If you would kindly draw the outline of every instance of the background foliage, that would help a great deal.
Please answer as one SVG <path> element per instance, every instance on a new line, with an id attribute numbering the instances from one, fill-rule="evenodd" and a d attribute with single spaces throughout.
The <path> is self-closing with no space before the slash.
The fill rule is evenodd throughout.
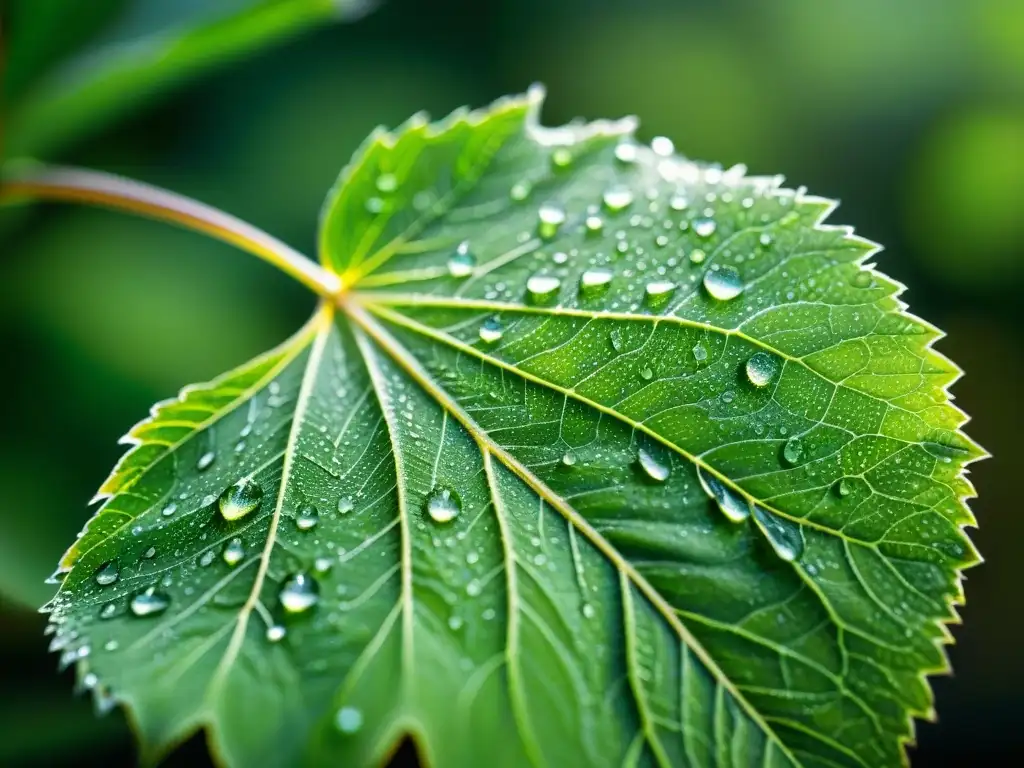
<path id="1" fill-rule="evenodd" d="M 311 252 L 319 201 L 359 141 L 379 122 L 394 126 L 420 107 L 439 117 L 462 103 L 481 104 L 540 79 L 550 87 L 545 122 L 633 113 L 643 116 L 641 137 L 668 134 L 691 157 L 748 164 L 754 173 L 786 171 L 790 182 L 845 201 L 834 219 L 889 247 L 879 260 L 884 271 L 908 284 L 912 309 L 950 333 L 940 347 L 971 374 L 954 389 L 959 405 L 975 417 L 970 434 L 997 457 L 974 468 L 981 499 L 973 505 L 983 527 L 972 537 L 989 562 L 968 574 L 966 622 L 951 653 L 957 676 L 935 681 L 940 723 L 920 726 L 914 765 L 991 763 L 1021 749 L 1012 726 L 1023 712 L 1024 659 L 1019 652 L 1023 619 L 1004 608 L 1019 603 L 1021 524 L 1010 467 L 1024 459 L 1017 391 L 1024 370 L 1024 334 L 1017 298 L 1024 281 L 1024 11 L 1015 0 L 874 0 L 699 3 L 695 0 L 620 2 L 588 0 L 465 3 L 437 0 L 428 12 L 411 0 L 393 0 L 358 24 L 325 26 L 188 85 L 118 124 L 44 156 L 140 177 L 218 205 Z M 0 384 L 0 482 L 6 493 L 0 558 L 0 765 L 80 764 L 82 751 L 113 764 L 131 764 L 133 747 L 119 713 L 95 722 L 87 701 L 70 698 L 71 676 L 57 676 L 41 636 L 44 618 L 24 608 L 50 596 L 42 581 L 88 515 L 85 503 L 122 451 L 114 441 L 156 401 L 192 381 L 205 380 L 279 342 L 307 317 L 313 299 L 287 278 L 226 246 L 156 224 L 92 210 L 47 208 L 9 226 L 0 261 L 0 342 L 11 364 Z M 103 13 L 115 13 L 118 2 L 96 3 L 96 26 L 80 25 L 79 33 L 103 34 Z M 198 741 L 172 759 L 190 765 L 206 751 Z"/>

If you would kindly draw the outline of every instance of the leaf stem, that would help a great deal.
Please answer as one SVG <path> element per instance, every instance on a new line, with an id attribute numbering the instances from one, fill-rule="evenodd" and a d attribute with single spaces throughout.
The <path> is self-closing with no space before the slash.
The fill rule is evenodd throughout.
<path id="1" fill-rule="evenodd" d="M 147 184 L 110 174 L 83 169 L 32 164 L 24 166 L 0 179 L 0 205 L 31 200 L 52 200 L 92 204 L 130 212 L 175 224 L 217 238 L 263 259 L 290 275 L 319 295 L 332 298 L 342 291 L 342 282 L 340 278 L 273 236 L 221 210 L 182 195 Z"/>

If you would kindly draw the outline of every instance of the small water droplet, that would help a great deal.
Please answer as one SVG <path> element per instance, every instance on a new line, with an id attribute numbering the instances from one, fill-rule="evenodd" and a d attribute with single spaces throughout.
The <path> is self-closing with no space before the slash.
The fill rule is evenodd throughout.
<path id="1" fill-rule="evenodd" d="M 453 277 L 458 278 L 462 278 L 471 275 L 476 264 L 475 256 L 469 250 L 469 245 L 468 241 L 463 241 L 457 248 L 454 254 L 448 259 L 447 266 L 449 274 Z"/>
<path id="2" fill-rule="evenodd" d="M 201 455 L 197 461 L 196 467 L 198 471 L 202 472 L 209 468 L 213 464 L 216 457 L 214 451 L 207 451 Z"/>
<path id="3" fill-rule="evenodd" d="M 315 579 L 305 573 L 298 573 L 288 578 L 283 584 L 279 593 L 278 598 L 282 607 L 287 613 L 294 614 L 305 612 L 315 606 L 319 600 L 319 586 Z"/>
<path id="4" fill-rule="evenodd" d="M 747 362 L 745 368 L 747 377 L 751 384 L 759 388 L 767 386 L 773 379 L 778 371 L 778 364 L 775 358 L 766 352 L 756 352 Z"/>
<path id="5" fill-rule="evenodd" d="M 226 545 L 222 553 L 222 559 L 228 566 L 233 567 L 242 561 L 245 555 L 245 551 L 244 546 L 240 538 L 233 538 Z"/>
<path id="6" fill-rule="evenodd" d="M 785 444 L 783 448 L 783 458 L 787 464 L 794 465 L 800 463 L 804 456 L 804 447 L 802 441 L 796 437 L 791 437 Z"/>
<path id="7" fill-rule="evenodd" d="M 155 591 L 155 588 L 151 587 L 144 591 L 135 595 L 130 602 L 130 610 L 135 616 L 142 617 L 151 616 L 159 614 L 166 610 L 170 603 L 170 599 L 165 595 Z"/>
<path id="8" fill-rule="evenodd" d="M 693 347 L 692 352 L 696 362 L 701 363 L 707 360 L 708 356 L 708 352 L 703 343 L 698 343 Z"/>
<path id="9" fill-rule="evenodd" d="M 735 392 L 731 390 L 725 390 L 721 397 L 722 401 L 726 404 L 730 404 L 734 401 L 735 397 Z"/>
<path id="10" fill-rule="evenodd" d="M 386 207 L 385 201 L 379 197 L 374 196 L 366 199 L 364 206 L 367 212 L 374 215 L 382 213 Z"/>
<path id="11" fill-rule="evenodd" d="M 870 272 L 862 270 L 855 273 L 851 281 L 852 285 L 857 288 L 870 288 L 873 284 L 873 278 Z"/>
<path id="12" fill-rule="evenodd" d="M 606 190 L 602 197 L 602 202 L 607 209 L 612 212 L 618 212 L 623 210 L 633 203 L 634 197 L 633 193 L 627 186 L 615 186 Z"/>
<path id="13" fill-rule="evenodd" d="M 335 717 L 335 726 L 341 733 L 348 734 L 353 734 L 359 731 L 363 723 L 363 716 L 360 710 L 354 707 L 347 706 L 339 709 Z"/>
<path id="14" fill-rule="evenodd" d="M 645 365 L 640 371 L 640 375 L 642 379 L 647 380 L 652 379 L 653 375 L 653 371 L 650 366 Z"/>
<path id="15" fill-rule="evenodd" d="M 681 211 L 686 209 L 688 205 L 687 199 L 681 195 L 673 195 L 669 203 L 671 209 L 675 211 Z"/>
<path id="16" fill-rule="evenodd" d="M 225 520 L 232 521 L 240 519 L 255 511 L 260 507 L 263 496 L 263 491 L 261 487 L 255 480 L 245 478 L 230 486 L 222 493 L 218 500 L 219 511 Z"/>
<path id="17" fill-rule="evenodd" d="M 330 557 L 320 556 L 315 559 L 314 564 L 314 569 L 317 573 L 322 575 L 327 573 L 333 568 L 333 561 Z"/>
<path id="18" fill-rule="evenodd" d="M 751 510 L 748 501 L 742 496 L 726 486 L 722 481 L 700 466 L 698 470 L 698 477 L 705 492 L 715 501 L 722 512 L 731 522 L 738 523 L 744 521 L 750 516 Z"/>
<path id="19" fill-rule="evenodd" d="M 213 561 L 215 554 L 212 550 L 208 550 L 199 557 L 198 562 L 199 567 L 206 567 L 210 565 Z"/>
<path id="20" fill-rule="evenodd" d="M 541 238 L 548 240 L 554 238 L 567 218 L 565 212 L 561 207 L 548 203 L 541 206 L 538 211 L 538 232 Z"/>
<path id="21" fill-rule="evenodd" d="M 645 302 L 652 307 L 657 307 L 665 305 L 673 294 L 677 286 L 673 282 L 665 281 L 651 281 L 645 287 Z"/>
<path id="22" fill-rule="evenodd" d="M 589 603 L 584 603 L 582 606 L 581 611 L 584 618 L 591 619 L 595 617 L 596 611 L 593 605 Z"/>
<path id="23" fill-rule="evenodd" d="M 783 561 L 792 562 L 799 558 L 803 552 L 804 547 L 803 538 L 798 524 L 773 513 L 759 505 L 754 505 L 754 518 L 775 552 Z"/>
<path id="24" fill-rule="evenodd" d="M 271 625 L 266 630 L 265 637 L 269 642 L 276 643 L 281 641 L 286 637 L 287 631 L 285 627 L 281 625 Z"/>
<path id="25" fill-rule="evenodd" d="M 108 652 L 116 651 L 119 647 L 119 643 L 116 639 L 112 639 L 107 641 L 104 645 L 104 650 Z"/>
<path id="26" fill-rule="evenodd" d="M 838 496 L 844 498 L 850 495 L 853 491 L 853 481 L 849 478 L 843 476 L 835 485 L 835 490 Z"/>
<path id="27" fill-rule="evenodd" d="M 455 492 L 445 487 L 438 487 L 427 497 L 426 506 L 426 511 L 435 522 L 442 523 L 451 522 L 461 511 L 461 500 Z"/>
<path id="28" fill-rule="evenodd" d="M 657 455 L 656 450 L 640 446 L 637 452 L 637 462 L 644 472 L 650 479 L 660 483 L 667 480 L 671 471 L 671 465 L 665 460 Z"/>
<path id="29" fill-rule="evenodd" d="M 629 164 L 635 162 L 637 158 L 637 146 L 633 143 L 627 141 L 623 141 L 616 145 L 614 152 L 615 157 L 620 163 Z"/>
<path id="30" fill-rule="evenodd" d="M 480 595 L 482 589 L 482 585 L 478 580 L 474 579 L 468 583 L 466 588 L 466 592 L 468 596 L 473 597 Z"/>
<path id="31" fill-rule="evenodd" d="M 479 337 L 484 343 L 491 344 L 495 343 L 501 339 L 505 330 L 497 318 L 491 317 L 484 321 L 479 328 Z"/>
<path id="32" fill-rule="evenodd" d="M 107 603 L 102 606 L 99 612 L 99 617 L 104 620 L 109 619 L 116 615 L 118 608 L 117 603 L 112 601 Z"/>
<path id="33" fill-rule="evenodd" d="M 466 554 L 466 564 L 473 565 L 479 561 L 479 553 L 475 551 L 472 551 Z"/>
<path id="34" fill-rule="evenodd" d="M 161 514 L 166 517 L 173 516 L 177 510 L 177 504 L 173 502 L 169 503 L 162 509 Z"/>
<path id="35" fill-rule="evenodd" d="M 383 193 L 389 193 L 393 192 L 398 188 L 397 179 L 394 174 L 388 173 L 381 173 L 376 180 L 376 186 L 379 191 Z"/>
<path id="36" fill-rule="evenodd" d="M 142 557 L 145 559 L 151 559 L 156 556 L 156 551 L 155 547 L 150 547 L 143 553 Z"/>
<path id="37" fill-rule="evenodd" d="M 662 157 L 670 157 L 674 151 L 674 144 L 670 139 L 664 136 L 655 136 L 651 142 L 651 148 L 654 152 L 656 154 Z"/>
<path id="38" fill-rule="evenodd" d="M 600 216 L 594 215 L 586 216 L 585 223 L 585 228 L 589 234 L 598 234 L 603 230 L 604 222 Z"/>
<path id="39" fill-rule="evenodd" d="M 579 288 L 580 292 L 584 297 L 591 298 L 601 295 L 608 287 L 613 277 L 613 273 L 611 270 L 598 268 L 584 271 L 580 277 Z"/>
<path id="40" fill-rule="evenodd" d="M 693 230 L 699 237 L 706 238 L 711 236 L 715 233 L 717 226 L 715 220 L 708 218 L 701 218 L 693 221 Z"/>
<path id="41" fill-rule="evenodd" d="M 116 582 L 119 576 L 119 566 L 116 560 L 112 560 L 104 563 L 98 568 L 95 574 L 95 580 L 99 585 L 104 586 L 110 585 Z"/>
<path id="42" fill-rule="evenodd" d="M 615 352 L 621 352 L 624 345 L 624 341 L 622 337 L 622 331 L 618 328 L 613 328 L 610 332 L 609 336 L 610 344 Z"/>
<path id="43" fill-rule="evenodd" d="M 454 631 L 458 631 L 463 625 L 463 619 L 459 616 L 454 614 L 449 617 L 448 621 L 448 625 L 450 629 Z"/>
<path id="44" fill-rule="evenodd" d="M 573 467 L 577 462 L 577 458 L 575 454 L 571 451 L 566 451 L 563 455 L 562 460 L 562 464 L 567 467 Z"/>
<path id="45" fill-rule="evenodd" d="M 695 249 L 691 251 L 688 258 L 691 263 L 697 265 L 702 264 L 706 259 L 706 253 L 701 249 Z"/>
<path id="46" fill-rule="evenodd" d="M 558 251 L 552 254 L 552 260 L 555 264 L 560 265 L 567 263 L 569 257 L 567 253 L 560 251 Z"/>
<path id="47" fill-rule="evenodd" d="M 343 496 L 339 498 L 337 505 L 338 514 L 346 515 L 352 512 L 354 508 L 354 503 L 351 497 L 347 496 Z"/>
<path id="48" fill-rule="evenodd" d="M 711 297 L 723 301 L 730 300 L 740 295 L 743 291 L 743 283 L 737 270 L 731 267 L 723 267 L 719 269 L 710 269 L 705 272 L 703 280 L 703 285 Z"/>
<path id="49" fill-rule="evenodd" d="M 528 198 L 532 189 L 532 185 L 526 181 L 519 181 L 512 185 L 509 193 L 510 197 L 513 201 L 520 202 Z"/>
<path id="50" fill-rule="evenodd" d="M 296 527 L 300 530 L 306 531 L 315 528 L 319 521 L 319 511 L 314 505 L 304 505 L 299 511 L 295 519 Z"/>
<path id="51" fill-rule="evenodd" d="M 533 275 L 527 281 L 526 288 L 529 299 L 535 303 L 546 303 L 556 297 L 561 286 L 561 282 L 559 278 L 548 275 Z"/>
<path id="52" fill-rule="evenodd" d="M 772 235 L 768 233 L 762 233 L 759 237 L 759 244 L 766 247 L 771 245 L 773 243 L 774 239 Z"/>

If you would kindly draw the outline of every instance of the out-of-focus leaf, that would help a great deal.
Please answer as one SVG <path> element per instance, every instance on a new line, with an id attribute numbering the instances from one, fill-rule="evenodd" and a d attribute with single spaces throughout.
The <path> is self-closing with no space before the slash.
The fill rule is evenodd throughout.
<path id="1" fill-rule="evenodd" d="M 844 228 L 822 224 L 834 203 L 781 188 L 779 180 L 682 162 L 664 139 L 647 148 L 631 141 L 631 120 L 546 129 L 537 126 L 538 92 L 432 125 L 416 117 L 396 133 L 374 133 L 344 172 L 323 213 L 320 256 L 346 284 L 290 342 L 209 384 L 188 389 L 131 430 L 130 449 L 100 490 L 105 503 L 61 563 L 67 574 L 50 607 L 55 646 L 104 701 L 128 706 L 150 757 L 202 725 L 226 765 L 373 765 L 409 732 L 432 765 L 900 765 L 914 717 L 933 714 L 926 674 L 948 668 L 942 646 L 961 594 L 960 571 L 978 559 L 962 528 L 972 523 L 964 466 L 984 453 L 959 431 L 965 419 L 945 391 L 960 371 L 930 347 L 939 332 L 904 312 L 898 286 L 864 263 L 876 249 Z"/>
<path id="2" fill-rule="evenodd" d="M 11 108 L 5 129 L 6 154 L 48 156 L 69 142 L 99 128 L 197 73 L 321 23 L 366 10 L 366 0 L 131 0 L 95 43 L 65 60 Z M 12 15 L 13 46 L 18 47 L 18 11 L 26 6 L 25 16 L 31 19 L 34 0 L 24 0 Z M 14 70 L 10 76 L 16 80 L 21 74 Z"/>

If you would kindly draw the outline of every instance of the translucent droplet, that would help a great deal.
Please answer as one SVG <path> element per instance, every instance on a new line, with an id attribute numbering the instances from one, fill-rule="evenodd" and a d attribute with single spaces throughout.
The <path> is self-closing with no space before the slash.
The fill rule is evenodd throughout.
<path id="1" fill-rule="evenodd" d="M 857 288 L 868 288 L 873 286 L 873 279 L 871 273 L 867 271 L 862 270 L 855 273 L 851 281 L 852 285 Z"/>
<path id="2" fill-rule="evenodd" d="M 580 294 L 588 298 L 592 298 L 603 294 L 610 284 L 614 274 L 611 270 L 598 268 L 587 270 L 581 274 L 579 285 Z"/>
<path id="3" fill-rule="evenodd" d="M 201 455 L 197 461 L 196 467 L 199 472 L 204 471 L 212 465 L 215 459 L 215 453 L 212 451 L 207 451 Z"/>
<path id="4" fill-rule="evenodd" d="M 314 561 L 314 569 L 317 573 L 322 575 L 327 573 L 333 568 L 333 559 L 325 556 L 319 556 Z"/>
<path id="5" fill-rule="evenodd" d="M 802 442 L 799 438 L 793 437 L 786 442 L 783 448 L 783 458 L 789 465 L 795 465 L 801 462 L 804 456 L 804 447 Z"/>
<path id="6" fill-rule="evenodd" d="M 95 574 L 95 581 L 102 586 L 106 586 L 114 583 L 118 580 L 119 574 L 119 566 L 116 560 L 112 560 L 104 563 L 98 568 Z"/>
<path id="7" fill-rule="evenodd" d="M 729 404 L 733 402 L 735 398 L 735 392 L 731 390 L 725 390 L 721 397 L 722 401 L 726 404 Z"/>
<path id="8" fill-rule="evenodd" d="M 705 492 L 715 501 L 722 512 L 731 522 L 738 523 L 744 521 L 750 516 L 751 510 L 748 501 L 742 496 L 726 486 L 723 482 L 700 466 L 698 470 L 698 477 Z"/>
<path id="9" fill-rule="evenodd" d="M 479 328 L 479 338 L 484 342 L 490 344 L 495 343 L 501 339 L 505 330 L 497 318 L 492 317 L 484 321 Z"/>
<path id="10" fill-rule="evenodd" d="M 666 481 L 670 475 L 671 465 L 665 460 L 657 455 L 656 451 L 645 447 L 639 447 L 637 454 L 637 461 L 639 465 L 644 472 L 650 479 L 660 483 Z"/>
<path id="11" fill-rule="evenodd" d="M 427 497 L 426 506 L 426 511 L 435 522 L 446 523 L 454 519 L 461 511 L 461 501 L 456 493 L 449 488 L 438 487 Z"/>
<path id="12" fill-rule="evenodd" d="M 156 551 L 155 547 L 150 547 L 143 553 L 142 557 L 145 559 L 151 559 L 156 556 Z"/>
<path id="13" fill-rule="evenodd" d="M 767 233 L 762 233 L 759 237 L 759 244 L 766 247 L 772 244 L 773 238 L 771 234 Z"/>
<path id="14" fill-rule="evenodd" d="M 348 734 L 353 734 L 359 731 L 363 723 L 363 716 L 360 710 L 353 707 L 347 706 L 339 709 L 335 717 L 335 726 L 341 733 Z"/>
<path id="15" fill-rule="evenodd" d="M 674 211 L 681 211 L 686 209 L 688 205 L 687 199 L 681 195 L 673 195 L 669 203 L 671 209 Z"/>
<path id="16" fill-rule="evenodd" d="M 615 186 L 606 190 L 602 197 L 603 204 L 610 212 L 618 212 L 623 210 L 633 203 L 634 197 L 633 193 L 627 186 Z"/>
<path id="17" fill-rule="evenodd" d="M 560 265 L 567 263 L 569 257 L 567 253 L 560 251 L 558 251 L 552 254 L 552 260 L 555 264 Z"/>
<path id="18" fill-rule="evenodd" d="M 309 505 L 305 505 L 299 510 L 295 520 L 296 527 L 300 530 L 306 531 L 316 527 L 319 521 L 319 512 L 315 506 Z"/>
<path id="19" fill-rule="evenodd" d="M 240 538 L 233 538 L 226 545 L 222 553 L 222 559 L 228 566 L 233 567 L 240 563 L 245 556 L 245 551 L 244 546 Z"/>
<path id="20" fill-rule="evenodd" d="M 754 505 L 754 518 L 775 552 L 783 561 L 791 562 L 799 558 L 803 552 L 804 547 L 803 538 L 798 524 L 783 518 L 758 505 Z"/>
<path id="21" fill-rule="evenodd" d="M 393 192 L 398 188 L 397 179 L 394 174 L 388 173 L 383 173 L 378 176 L 376 180 L 376 186 L 379 191 L 385 193 L 389 193 Z"/>
<path id="22" fill-rule="evenodd" d="M 467 585 L 466 590 L 467 595 L 471 597 L 479 596 L 482 590 L 482 584 L 477 580 L 475 579 L 470 581 Z"/>
<path id="23" fill-rule="evenodd" d="M 201 555 L 198 560 L 198 565 L 201 567 L 208 567 L 213 561 L 215 554 L 212 550 L 208 550 Z"/>
<path id="24" fill-rule="evenodd" d="M 562 460 L 562 464 L 567 467 L 573 467 L 577 462 L 577 458 L 574 452 L 568 451 L 563 454 Z"/>
<path id="25" fill-rule="evenodd" d="M 449 617 L 448 621 L 448 625 L 450 629 L 454 631 L 458 631 L 463 625 L 463 619 L 459 616 L 454 614 Z"/>
<path id="26" fill-rule="evenodd" d="M 172 516 L 176 513 L 177 509 L 177 503 L 172 502 L 164 506 L 161 512 L 162 516 L 168 517 Z"/>
<path id="27" fill-rule="evenodd" d="M 476 262 L 475 256 L 469 251 L 469 245 L 468 241 L 463 241 L 457 248 L 455 252 L 448 260 L 447 265 L 449 273 L 452 277 L 461 278 L 471 275 L 475 266 Z"/>
<path id="28" fill-rule="evenodd" d="M 561 282 L 559 278 L 548 275 L 533 275 L 527 281 L 526 286 L 528 297 L 533 303 L 544 303 L 553 299 L 557 294 L 561 286 Z"/>
<path id="29" fill-rule="evenodd" d="M 386 204 L 382 198 L 374 196 L 367 199 L 364 205 L 366 211 L 371 214 L 379 214 L 385 210 Z"/>
<path id="30" fill-rule="evenodd" d="M 651 142 L 651 148 L 654 152 L 656 154 L 662 157 L 670 157 L 674 151 L 674 144 L 670 139 L 664 136 L 655 136 Z"/>
<path id="31" fill-rule="evenodd" d="M 117 603 L 112 601 L 107 603 L 102 606 L 99 612 L 99 617 L 104 620 L 110 619 L 115 616 L 118 610 L 118 606 Z"/>
<path id="32" fill-rule="evenodd" d="M 288 578 L 281 587 L 278 598 L 283 609 L 288 613 L 295 614 L 304 612 L 315 606 L 319 600 L 319 586 L 315 579 L 304 573 L 299 573 Z"/>
<path id="33" fill-rule="evenodd" d="M 511 199 L 514 201 L 520 202 L 528 198 L 531 192 L 532 187 L 530 183 L 526 181 L 519 181 L 512 186 L 509 193 Z"/>
<path id="34" fill-rule="evenodd" d="M 648 305 L 653 307 L 662 306 L 670 299 L 677 286 L 673 282 L 665 281 L 651 281 L 645 287 L 645 301 Z"/>
<path id="35" fill-rule="evenodd" d="M 645 366 L 641 369 L 640 374 L 641 378 L 645 380 L 650 380 L 653 376 L 653 371 L 649 366 Z"/>
<path id="36" fill-rule="evenodd" d="M 692 352 L 696 362 L 701 363 L 707 360 L 708 356 L 708 352 L 703 343 L 698 343 L 693 347 Z"/>
<path id="37" fill-rule="evenodd" d="M 285 627 L 281 625 L 272 625 L 267 628 L 265 634 L 267 641 L 274 643 L 279 642 L 285 638 L 287 631 Z"/>
<path id="38" fill-rule="evenodd" d="M 169 607 L 170 601 L 169 597 L 161 593 L 155 591 L 155 588 L 151 587 L 144 591 L 135 595 L 130 602 L 130 610 L 136 616 L 143 617 L 156 615 L 161 613 Z"/>
<path id="39" fill-rule="evenodd" d="M 107 641 L 104 645 L 104 650 L 108 652 L 116 651 L 119 647 L 119 643 L 116 639 L 112 639 Z"/>
<path id="40" fill-rule="evenodd" d="M 740 295 L 743 291 L 743 284 L 739 273 L 733 267 L 723 267 L 719 269 L 710 269 L 704 274 L 703 285 L 711 297 L 723 301 L 730 300 Z"/>
<path id="41" fill-rule="evenodd" d="M 552 152 L 551 159 L 552 166 L 557 169 L 563 169 L 568 167 L 571 165 L 573 158 L 571 151 L 564 147 L 558 147 Z"/>
<path id="42" fill-rule="evenodd" d="M 582 606 L 581 611 L 584 618 L 591 619 L 596 615 L 596 611 L 593 605 L 589 603 L 584 603 Z"/>
<path id="43" fill-rule="evenodd" d="M 711 236 L 715 233 L 717 226 L 715 220 L 708 218 L 703 218 L 693 221 L 693 230 L 699 237 L 706 238 Z"/>
<path id="44" fill-rule="evenodd" d="M 610 332 L 609 337 L 610 343 L 614 351 L 621 352 L 624 345 L 624 341 L 622 337 L 622 331 L 618 328 L 613 328 Z"/>
<path id="45" fill-rule="evenodd" d="M 776 375 L 778 371 L 778 364 L 776 358 L 766 352 L 757 352 L 748 360 L 745 367 L 747 377 L 751 384 L 760 388 L 768 385 Z"/>
<path id="46" fill-rule="evenodd" d="M 849 478 L 843 476 L 835 485 L 835 490 L 838 496 L 844 498 L 850 495 L 853 491 L 853 481 Z"/>
<path id="47" fill-rule="evenodd" d="M 554 238 L 565 221 L 566 217 L 565 211 L 561 208 L 552 204 L 543 204 L 538 211 L 538 232 L 541 238 L 548 240 Z"/>
<path id="48" fill-rule="evenodd" d="M 604 225 L 604 221 L 600 216 L 594 215 L 589 215 L 585 220 L 585 227 L 589 234 L 597 234 L 601 232 Z"/>
<path id="49" fill-rule="evenodd" d="M 637 158 L 637 146 L 630 142 L 622 142 L 616 145 L 614 152 L 615 157 L 619 162 L 627 164 L 635 162 Z"/>
<path id="50" fill-rule="evenodd" d="M 706 259 L 706 254 L 704 250 L 698 249 L 694 249 L 689 255 L 689 259 L 692 264 L 698 265 L 703 263 Z"/>
<path id="51" fill-rule="evenodd" d="M 263 491 L 260 485 L 252 479 L 242 479 L 227 488 L 218 499 L 218 506 L 221 514 L 227 521 L 234 521 L 242 518 L 255 511 L 260 507 L 263 496 Z"/>
<path id="52" fill-rule="evenodd" d="M 343 496 L 339 498 L 337 505 L 338 514 L 346 515 L 352 512 L 354 508 L 354 503 L 351 497 L 347 496 Z"/>

